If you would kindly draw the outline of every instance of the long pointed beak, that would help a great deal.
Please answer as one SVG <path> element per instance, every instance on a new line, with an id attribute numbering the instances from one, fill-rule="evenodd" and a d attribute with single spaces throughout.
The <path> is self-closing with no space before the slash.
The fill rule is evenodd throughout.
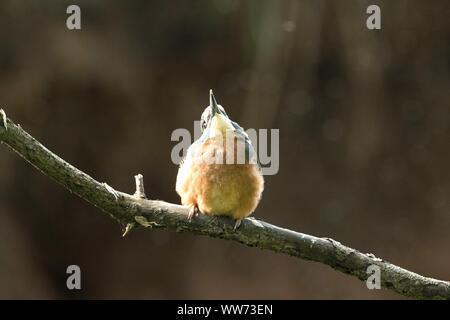
<path id="1" fill-rule="evenodd" d="M 217 102 L 213 93 L 212 88 L 210 91 L 210 105 L 212 109 L 212 116 L 214 116 L 216 114 L 220 114 L 221 112 L 219 108 L 218 107 Z"/>

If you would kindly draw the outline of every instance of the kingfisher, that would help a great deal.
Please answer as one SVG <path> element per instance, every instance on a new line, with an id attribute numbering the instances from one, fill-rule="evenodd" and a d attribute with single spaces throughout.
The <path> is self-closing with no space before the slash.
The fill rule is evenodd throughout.
<path id="1" fill-rule="evenodd" d="M 212 90 L 210 90 L 210 103 L 203 112 L 201 116 L 201 136 L 188 148 L 186 156 L 181 163 L 178 171 L 176 183 L 176 191 L 180 195 L 182 204 L 190 207 L 188 218 L 190 220 L 199 213 L 209 215 L 217 215 L 228 216 L 235 220 L 234 231 L 238 228 L 242 220 L 254 212 L 261 198 L 264 187 L 264 181 L 254 148 L 249 137 L 243 128 L 229 118 L 224 108 L 218 104 Z"/>

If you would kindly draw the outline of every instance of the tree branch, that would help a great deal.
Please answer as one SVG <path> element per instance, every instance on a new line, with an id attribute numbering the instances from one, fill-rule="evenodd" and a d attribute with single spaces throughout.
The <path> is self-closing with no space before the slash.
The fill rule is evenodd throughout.
<path id="1" fill-rule="evenodd" d="M 6 117 L 4 111 L 0 109 L 0 140 L 40 171 L 93 205 L 106 212 L 123 226 L 126 226 L 125 235 L 134 225 L 154 229 L 166 229 L 178 232 L 185 232 L 236 241 L 248 246 L 271 250 L 275 252 L 283 253 L 303 259 L 319 262 L 364 281 L 368 278 L 367 268 L 371 265 L 379 266 L 381 273 L 381 286 L 403 295 L 423 299 L 450 299 L 450 283 L 422 276 L 394 265 L 371 254 L 365 254 L 328 238 L 321 238 L 278 227 L 254 218 L 245 218 L 237 231 L 233 230 L 233 223 L 230 219 L 223 217 L 200 215 L 190 222 L 186 219 L 189 208 L 157 200 L 147 200 L 144 191 L 142 175 L 136 176 L 136 194 L 132 195 L 117 191 L 105 184 L 100 183 L 54 154 L 21 128 Z"/>

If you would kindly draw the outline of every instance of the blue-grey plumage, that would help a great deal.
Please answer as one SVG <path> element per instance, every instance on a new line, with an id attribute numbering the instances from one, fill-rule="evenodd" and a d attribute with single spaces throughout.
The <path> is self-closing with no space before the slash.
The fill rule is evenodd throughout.
<path id="1" fill-rule="evenodd" d="M 222 215 L 230 216 L 239 222 L 255 210 L 260 200 L 264 185 L 264 181 L 257 160 L 256 154 L 247 133 L 237 123 L 230 120 L 224 108 L 217 103 L 211 89 L 210 94 L 210 104 L 204 111 L 201 117 L 202 136 L 189 147 L 186 157 L 180 166 L 177 177 L 176 190 L 180 196 L 183 204 L 191 206 L 190 218 L 198 211 L 205 214 Z M 243 159 L 237 157 L 239 146 L 244 146 L 245 162 L 239 162 Z M 222 162 L 217 162 L 221 157 L 226 160 Z M 229 145 L 228 141 L 234 142 Z"/>

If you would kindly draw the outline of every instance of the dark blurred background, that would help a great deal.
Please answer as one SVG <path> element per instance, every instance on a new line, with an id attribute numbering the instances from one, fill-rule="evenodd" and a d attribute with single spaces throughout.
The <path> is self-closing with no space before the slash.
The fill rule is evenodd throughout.
<path id="1" fill-rule="evenodd" d="M 281 226 L 314 235 L 331 237 L 364 252 L 371 252 L 405 268 L 440 279 L 450 280 L 450 1 L 438 1 L 255 1 L 41 1 L 5 0 L 0 3 L 0 103 L 10 117 L 57 154 L 100 181 L 105 181 L 121 191 L 134 193 L 134 174 L 143 173 L 149 197 L 180 203 L 174 188 L 177 168 L 171 161 L 171 132 L 177 128 L 191 129 L 208 102 L 208 89 L 213 88 L 218 99 L 231 117 L 246 128 L 280 128 L 280 169 L 278 175 L 266 176 L 266 189 L 255 216 Z M 137 230 L 122 239 L 120 227 L 109 217 L 45 177 L 3 146 L 0 150 L 0 298 L 378 298 L 402 298 L 385 290 L 368 290 L 362 282 L 323 265 L 215 239 L 163 231 Z M 82 291 L 69 291 L 66 287 L 66 266 L 77 263 L 82 269 Z M 366 7 L 372 3 L 382 7 L 382 31 L 366 29 Z M 79 4 L 82 14 L 82 31 L 71 31 L 66 28 L 67 5 Z"/>

